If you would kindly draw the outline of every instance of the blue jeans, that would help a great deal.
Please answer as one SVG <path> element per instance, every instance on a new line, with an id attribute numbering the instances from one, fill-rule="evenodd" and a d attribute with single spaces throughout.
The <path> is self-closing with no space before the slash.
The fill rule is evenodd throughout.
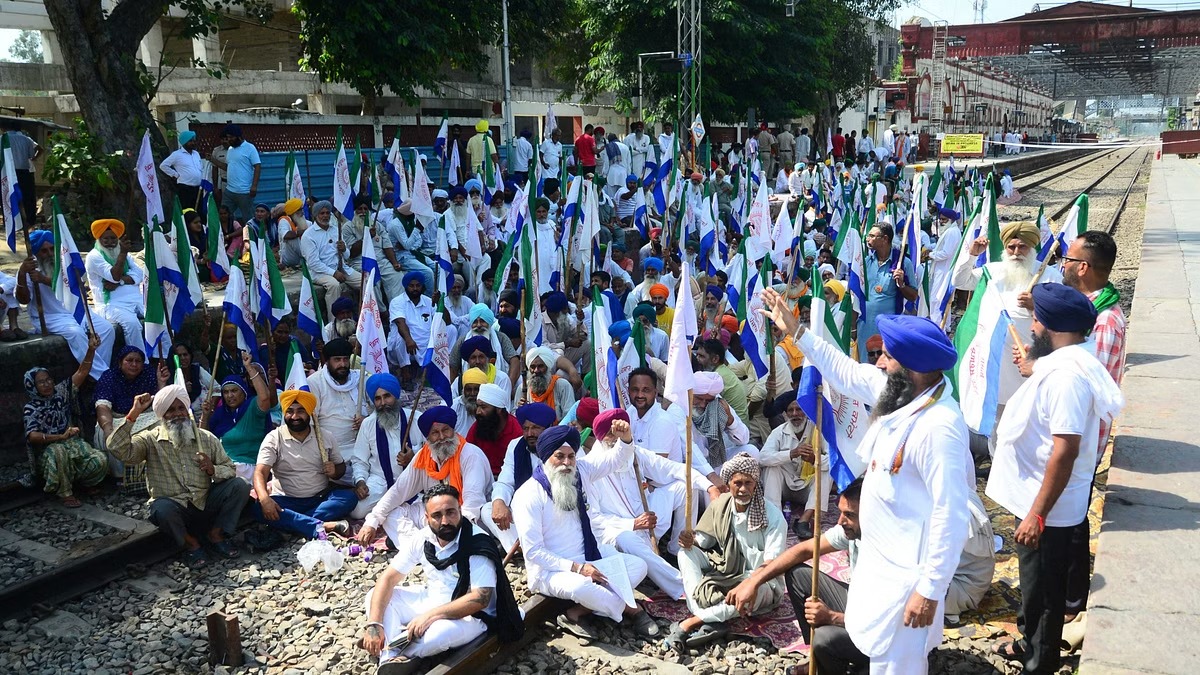
<path id="1" fill-rule="evenodd" d="M 264 519 L 261 507 L 257 501 L 253 502 L 251 509 L 253 517 L 260 522 L 310 538 L 315 538 L 324 530 L 323 523 L 346 518 L 357 504 L 358 500 L 352 489 L 337 489 L 308 497 L 271 496 L 280 509 L 280 516 L 277 521 L 271 522 Z"/>

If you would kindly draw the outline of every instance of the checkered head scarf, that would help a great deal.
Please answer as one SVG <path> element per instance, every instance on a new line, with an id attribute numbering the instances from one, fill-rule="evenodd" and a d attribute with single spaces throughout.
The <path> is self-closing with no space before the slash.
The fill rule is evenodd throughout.
<path id="1" fill-rule="evenodd" d="M 748 528 L 752 531 L 764 529 L 767 525 L 763 484 L 759 464 L 750 454 L 742 452 L 725 462 L 721 468 L 721 477 L 727 484 L 735 473 L 748 475 L 756 480 L 756 486 L 748 510 Z"/>

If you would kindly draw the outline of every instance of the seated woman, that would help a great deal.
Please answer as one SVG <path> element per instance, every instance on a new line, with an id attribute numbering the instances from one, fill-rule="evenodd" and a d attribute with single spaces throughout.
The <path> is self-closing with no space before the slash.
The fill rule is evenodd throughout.
<path id="1" fill-rule="evenodd" d="M 241 257 L 244 241 L 242 224 L 233 218 L 231 210 L 226 206 L 220 206 L 218 212 L 227 251 L 231 261 L 238 261 Z"/>
<path id="2" fill-rule="evenodd" d="M 275 388 L 268 385 L 261 366 L 252 362 L 249 352 L 242 352 L 243 365 L 250 378 L 254 392 L 251 396 L 244 378 L 232 374 L 222 380 L 219 400 L 215 397 L 204 403 L 204 427 L 219 438 L 228 456 L 234 461 L 237 476 L 252 484 L 259 448 L 267 433 L 274 428 L 270 414 L 273 407 L 278 413 L 278 407 L 275 401 Z"/>
<path id="3" fill-rule="evenodd" d="M 173 374 L 176 370 L 176 357 L 178 361 L 178 367 L 183 373 L 183 379 L 191 404 L 193 415 L 198 419 L 202 409 L 203 401 L 207 398 L 213 383 L 213 379 L 210 373 L 193 360 L 191 347 L 183 342 L 178 342 L 171 348 L 172 358 L 169 366 Z"/>
<path id="4" fill-rule="evenodd" d="M 124 423 L 124 417 L 133 407 L 133 399 L 141 393 L 152 395 L 171 381 L 171 374 L 165 363 L 160 362 L 155 372 L 148 367 L 144 352 L 137 347 L 127 345 L 118 352 L 111 367 L 99 379 L 94 394 L 94 403 L 97 422 L 93 446 L 107 452 L 106 439 L 113 431 L 115 423 Z M 134 423 L 133 433 L 158 424 L 158 420 L 152 411 L 145 411 Z M 108 463 L 115 477 L 124 479 L 124 468 L 122 463 L 111 456 Z"/>
<path id="5" fill-rule="evenodd" d="M 40 475 L 45 479 L 44 491 L 60 498 L 65 506 L 75 508 L 82 504 L 72 492 L 76 484 L 89 488 L 102 482 L 107 472 L 107 461 L 104 453 L 94 448 L 79 437 L 80 428 L 72 425 L 72 411 L 79 386 L 85 382 L 91 369 L 93 357 L 101 338 L 92 334 L 85 357 L 71 377 L 55 384 L 51 373 L 46 368 L 34 367 L 24 374 L 24 386 L 30 400 L 25 404 L 23 413 L 26 439 L 30 449 L 30 462 L 35 478 Z"/>
<path id="6" fill-rule="evenodd" d="M 208 263 L 207 255 L 208 245 L 204 224 L 199 213 L 188 207 L 182 213 L 188 238 L 188 244 L 192 249 L 199 281 L 206 283 L 212 281 Z"/>

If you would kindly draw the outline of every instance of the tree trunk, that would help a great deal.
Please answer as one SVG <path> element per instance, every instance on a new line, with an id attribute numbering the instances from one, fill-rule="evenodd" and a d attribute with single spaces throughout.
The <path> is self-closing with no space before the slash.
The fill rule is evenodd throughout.
<path id="1" fill-rule="evenodd" d="M 166 143 L 150 112 L 137 78 L 136 65 L 139 43 L 167 9 L 165 0 L 122 0 L 106 15 L 100 0 L 43 0 L 60 46 L 60 58 L 65 67 L 83 118 L 87 123 L 90 131 L 100 139 L 106 152 L 124 151 L 125 176 L 114 176 L 117 186 L 103 198 L 104 213 L 96 216 L 117 217 L 128 223 L 141 222 L 144 218 L 144 208 L 135 168 L 143 132 L 149 129 L 157 163 L 166 156 Z M 170 212 L 164 194 L 164 210 Z"/>

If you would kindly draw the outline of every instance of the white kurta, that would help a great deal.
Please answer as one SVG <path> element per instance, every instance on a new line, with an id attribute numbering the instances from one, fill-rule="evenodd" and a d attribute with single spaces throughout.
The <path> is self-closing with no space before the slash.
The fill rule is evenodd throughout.
<path id="1" fill-rule="evenodd" d="M 330 374 L 327 367 L 323 367 L 308 378 L 310 389 L 317 399 L 317 405 L 315 412 L 323 443 L 340 448 L 352 448 L 356 441 L 357 433 L 354 428 L 353 422 L 356 415 L 365 416 L 371 412 L 373 405 L 365 394 L 359 399 L 359 383 L 360 371 L 350 368 L 346 383 L 337 383 Z"/>
<path id="2" fill-rule="evenodd" d="M 927 652 L 941 643 L 945 596 L 967 537 L 969 520 L 968 495 L 975 487 L 966 425 L 947 383 L 939 401 L 920 412 L 933 390 L 922 391 L 911 403 L 871 423 L 857 452 L 867 466 L 860 502 L 861 539 L 854 583 L 849 590 L 845 625 L 856 646 L 871 658 L 871 672 L 904 675 L 927 672 Z M 830 344 L 805 331 L 798 346 L 830 382 L 845 394 L 862 401 L 877 401 L 884 388 L 887 375 L 872 365 L 855 363 Z M 903 626 L 904 607 L 912 592 L 939 602 L 931 627 L 916 629 Z M 891 472 L 897 452 L 903 446 L 900 470 Z"/>
<path id="3" fill-rule="evenodd" d="M 580 516 L 576 511 L 564 511 L 558 508 L 540 483 L 530 479 L 517 490 L 512 502 L 513 518 L 525 554 L 528 583 L 532 591 L 573 601 L 615 621 L 620 621 L 625 607 L 624 601 L 613 591 L 571 571 L 573 563 L 586 563 Z M 590 500 L 597 493 L 596 481 L 629 464 L 633 453 L 633 445 L 619 441 L 613 448 L 601 448 L 578 460 L 576 466 L 581 478 L 584 492 Z M 647 564 L 637 557 L 617 552 L 609 546 L 598 542 L 602 558 L 618 557 L 624 564 L 632 586 L 636 587 L 647 575 Z"/>
<path id="4" fill-rule="evenodd" d="M 26 287 L 30 295 L 30 302 L 28 306 L 32 327 L 35 332 L 40 332 L 40 323 L 38 305 L 34 293 L 40 293 L 42 313 L 45 317 L 48 334 L 60 335 L 67 341 L 72 354 L 77 362 L 82 362 L 88 351 L 88 333 L 86 316 L 82 324 L 76 321 L 74 316 L 56 297 L 51 286 L 36 284 L 28 276 Z M 92 323 L 101 340 L 100 345 L 95 352 L 90 373 L 91 377 L 98 380 L 109 367 L 115 336 L 115 329 L 103 316 L 92 314 Z M 132 344 L 139 347 L 143 347 L 144 339 L 135 339 Z"/>
<path id="5" fill-rule="evenodd" d="M 624 142 L 629 148 L 631 155 L 631 167 L 630 172 L 642 179 L 644 172 L 648 156 L 651 160 L 653 155 L 649 155 L 651 146 L 651 141 L 649 136 L 643 133 L 640 136 L 634 132 L 625 137 Z"/>
<path id="6" fill-rule="evenodd" d="M 931 250 L 929 265 L 931 266 L 930 289 L 951 288 L 948 277 L 953 273 L 954 258 L 960 247 L 962 236 L 962 229 L 958 223 L 947 223 L 940 233 L 936 246 Z M 931 306 L 930 310 L 931 320 L 940 325 L 942 320 L 940 305 L 941 298 L 930 298 Z"/>
<path id="7" fill-rule="evenodd" d="M 768 502 L 781 508 L 783 488 L 786 487 L 793 492 L 808 492 L 804 509 L 814 509 L 817 502 L 816 492 L 809 489 L 813 479 L 801 479 L 803 460 L 798 457 L 794 459 L 790 456 L 791 451 L 804 442 L 811 442 L 814 425 L 806 421 L 802 429 L 797 431 L 789 421 L 772 430 L 764 444 L 758 458 L 762 471 L 765 497 Z M 827 453 L 823 450 L 822 457 L 821 505 L 827 504 L 830 483 L 829 462 Z"/>
<path id="8" fill-rule="evenodd" d="M 387 482 L 378 450 L 377 435 L 377 415 L 373 413 L 364 420 L 359 429 L 350 458 L 351 471 L 355 485 L 359 481 L 365 482 L 370 492 L 367 498 L 360 499 L 350 517 L 356 519 L 363 519 L 373 508 L 390 486 Z M 402 432 L 403 422 L 394 429 L 384 430 L 388 441 L 388 461 L 393 482 L 404 472 L 396 457 L 403 451 L 404 443 Z"/>
<path id="9" fill-rule="evenodd" d="M 420 295 L 416 303 L 405 293 L 392 299 L 389 305 L 389 316 L 393 323 L 400 319 L 405 320 L 410 336 L 417 346 L 417 353 L 415 357 L 409 354 L 404 340 L 397 328 L 389 331 L 387 349 L 389 361 L 397 366 L 418 365 L 428 343 L 434 312 L 430 296 Z"/>
<path id="10" fill-rule="evenodd" d="M 106 301 L 103 291 L 103 282 L 119 283 L 119 277 L 125 275 L 114 275 L 112 267 L 99 249 L 95 248 L 85 256 L 85 266 L 88 284 L 92 290 L 92 304 L 94 311 L 122 330 L 126 344 L 140 345 L 143 333 L 142 325 L 139 319 L 144 315 L 144 300 L 140 285 L 145 280 L 145 273 L 131 256 L 127 256 L 128 266 L 127 274 L 133 281 L 132 285 L 122 285 L 110 291 Z"/>
<path id="11" fill-rule="evenodd" d="M 519 437 L 509 442 L 499 475 L 492 487 L 491 501 L 482 506 L 479 523 L 501 542 L 502 548 L 506 552 L 511 549 L 517 540 L 517 529 L 512 523 L 507 529 L 500 529 L 492 517 L 492 502 L 500 500 L 511 509 L 511 503 L 517 489 L 516 483 L 515 452 L 525 452 L 530 456 L 531 469 L 535 470 L 542 465 L 541 459 L 533 452 L 517 448 L 523 438 Z"/>

